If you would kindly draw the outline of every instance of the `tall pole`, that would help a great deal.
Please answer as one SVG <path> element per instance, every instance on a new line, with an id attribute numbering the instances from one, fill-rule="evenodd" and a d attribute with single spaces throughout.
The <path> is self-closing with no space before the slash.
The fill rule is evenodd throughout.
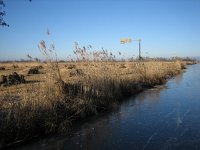
<path id="1" fill-rule="evenodd" d="M 141 39 L 139 39 L 139 59 L 140 61 L 142 57 L 141 56 Z"/>

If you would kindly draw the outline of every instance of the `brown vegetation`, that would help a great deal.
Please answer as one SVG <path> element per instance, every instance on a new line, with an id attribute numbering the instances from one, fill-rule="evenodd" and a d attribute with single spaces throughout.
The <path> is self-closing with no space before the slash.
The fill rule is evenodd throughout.
<path id="1" fill-rule="evenodd" d="M 4 64 L 8 70 L 0 72 L 1 75 L 15 71 L 17 71 L 21 74 L 24 74 L 27 83 L 5 87 L 0 87 L 0 140 L 4 147 L 14 143 L 21 142 L 36 136 L 68 131 L 71 128 L 72 124 L 89 116 L 97 114 L 98 112 L 110 109 L 120 103 L 125 97 L 139 92 L 147 88 L 153 87 L 155 85 L 164 83 L 166 79 L 179 73 L 186 65 L 180 61 L 169 61 L 165 62 L 161 61 L 151 61 L 119 62 L 113 61 L 113 54 L 103 51 L 89 54 L 85 48 L 81 49 L 76 43 L 76 50 L 77 58 L 82 61 L 70 63 L 58 63 L 55 56 L 54 45 L 49 50 L 44 41 L 41 41 L 40 47 L 47 60 L 45 64 L 39 63 L 44 74 L 39 74 L 27 75 L 27 69 L 38 66 L 38 62 L 33 63 L 18 63 L 14 69 L 11 64 Z"/>
<path id="2" fill-rule="evenodd" d="M 13 142 L 14 141 L 22 141 L 34 136 L 38 136 L 42 134 L 46 134 L 65 131 L 69 130 L 72 123 L 78 120 L 83 119 L 88 116 L 96 114 L 101 111 L 108 109 L 122 101 L 124 97 L 141 91 L 146 88 L 153 87 L 154 85 L 161 84 L 166 81 L 166 79 L 179 73 L 183 67 L 182 62 L 179 61 L 175 62 L 158 62 L 154 61 L 150 62 L 84 62 L 70 63 L 66 65 L 73 66 L 73 67 L 66 68 L 64 64 L 48 63 L 47 65 L 43 64 L 46 74 L 39 75 L 25 76 L 26 80 L 29 81 L 36 79 L 42 82 L 33 82 L 22 85 L 16 85 L 8 87 L 1 87 L 0 99 L 1 97 L 0 106 L 1 115 L 0 126 L 0 134 L 4 144 Z M 26 73 L 26 67 L 18 71 Z M 24 64 L 25 67 L 29 64 Z"/>

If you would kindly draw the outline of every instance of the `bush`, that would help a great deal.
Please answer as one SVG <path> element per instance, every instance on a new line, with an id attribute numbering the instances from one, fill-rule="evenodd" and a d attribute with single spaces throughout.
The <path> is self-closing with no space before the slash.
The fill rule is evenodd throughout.
<path id="1" fill-rule="evenodd" d="M 28 74 L 40 74 L 39 70 L 36 66 L 35 68 L 30 68 L 28 72 Z"/>
<path id="2" fill-rule="evenodd" d="M 5 70 L 5 67 L 0 67 L 0 70 Z"/>
<path id="3" fill-rule="evenodd" d="M 7 76 L 6 75 L 2 75 L 1 78 L 2 78 L 1 81 L 2 79 L 1 85 L 5 86 L 14 85 L 18 84 L 25 83 L 25 80 L 23 75 L 20 75 L 16 72 L 14 72 L 14 73 Z"/>

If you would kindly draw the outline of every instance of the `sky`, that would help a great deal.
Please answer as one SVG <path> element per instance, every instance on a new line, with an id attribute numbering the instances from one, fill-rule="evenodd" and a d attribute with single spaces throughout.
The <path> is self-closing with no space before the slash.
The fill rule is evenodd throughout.
<path id="1" fill-rule="evenodd" d="M 138 41 L 132 41 L 131 43 L 123 44 L 119 43 L 121 38 L 142 39 L 141 44 L 142 57 L 173 57 L 177 56 L 184 57 L 190 56 L 188 57 L 200 56 L 200 0 L 33 0 L 30 2 L 27 0 L 4 0 L 6 15 L 4 19 L 11 27 L 0 27 L 0 60 L 14 60 L 27 59 L 27 53 L 33 57 L 41 58 L 42 56 L 38 48 L 38 46 L 41 40 L 47 41 L 48 44 L 52 43 L 55 44 L 57 54 L 60 59 L 66 60 L 69 55 L 73 58 L 74 42 L 78 42 L 80 46 L 92 45 L 92 50 L 100 50 L 103 48 L 117 55 L 119 51 L 122 53 L 125 58 L 138 56 Z M 50 32 L 50 36 L 45 35 L 48 28 Z"/>

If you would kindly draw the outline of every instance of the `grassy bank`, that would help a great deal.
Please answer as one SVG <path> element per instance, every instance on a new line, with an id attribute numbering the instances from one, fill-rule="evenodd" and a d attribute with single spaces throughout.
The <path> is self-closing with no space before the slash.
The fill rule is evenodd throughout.
<path id="1" fill-rule="evenodd" d="M 43 66 L 41 70 L 41 74 L 33 75 L 26 75 L 25 78 L 30 81 L 39 81 L 37 82 L 30 82 L 23 84 L 6 87 L 1 87 L 0 116 L 0 141 L 2 146 L 7 146 L 16 143 L 25 141 L 33 137 L 50 134 L 67 132 L 73 125 L 73 124 L 90 116 L 98 114 L 99 112 L 111 109 L 119 104 L 123 100 L 125 96 L 129 96 L 137 93 L 147 88 L 150 88 L 156 85 L 164 83 L 167 79 L 180 73 L 183 68 L 185 68 L 185 63 L 180 61 L 174 61 L 164 62 L 160 61 L 138 62 L 102 62 L 86 61 L 84 62 L 62 63 L 49 62 L 45 64 L 40 63 L 18 64 L 18 70 L 14 70 L 22 74 L 26 74 L 30 66 L 35 66 L 39 65 Z M 13 71 L 8 64 L 6 72 Z"/>

